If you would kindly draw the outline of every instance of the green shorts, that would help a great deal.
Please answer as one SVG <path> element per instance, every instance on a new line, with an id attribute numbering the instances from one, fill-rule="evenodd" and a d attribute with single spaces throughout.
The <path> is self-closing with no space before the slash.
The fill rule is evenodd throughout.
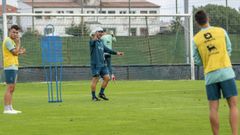
<path id="1" fill-rule="evenodd" d="M 236 79 L 230 79 L 225 81 L 224 81 L 211 84 L 207 85 L 206 84 L 206 89 L 208 100 L 219 100 L 221 98 L 221 94 L 222 94 L 224 98 L 229 98 L 233 96 L 237 96 L 238 94 L 236 85 L 235 80 Z"/>

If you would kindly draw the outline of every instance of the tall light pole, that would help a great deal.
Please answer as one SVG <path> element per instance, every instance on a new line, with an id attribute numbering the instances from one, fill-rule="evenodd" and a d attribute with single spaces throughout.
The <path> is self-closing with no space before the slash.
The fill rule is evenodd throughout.
<path id="1" fill-rule="evenodd" d="M 81 36 L 85 35 L 84 34 L 84 17 L 82 15 L 81 20 Z M 81 6 L 81 14 L 83 14 L 84 13 L 83 8 L 84 10 L 84 5 L 82 4 L 84 4 L 83 0 L 80 0 L 81 4 L 80 2 Z"/>
<path id="2" fill-rule="evenodd" d="M 4 15 L 2 18 L 2 23 L 3 29 L 2 27 L 3 32 L 2 39 L 4 39 L 7 35 L 7 31 L 4 31 L 8 28 L 4 28 L 8 26 L 5 26 L 7 21 L 7 19 Z M 6 13 L 6 0 L 2 0 L 2 14 Z"/>
<path id="3" fill-rule="evenodd" d="M 176 14 L 178 14 L 178 0 L 176 0 L 175 5 L 176 3 Z"/>
<path id="4" fill-rule="evenodd" d="M 102 13 L 102 0 L 100 0 L 100 13 Z"/>
<path id="5" fill-rule="evenodd" d="M 35 29 L 34 26 L 34 16 L 32 16 L 32 31 L 33 33 Z M 32 14 L 34 14 L 34 0 L 32 0 Z"/>
<path id="6" fill-rule="evenodd" d="M 225 10 L 226 14 L 226 29 L 228 32 L 229 27 L 229 23 L 228 12 L 228 0 L 226 0 L 226 12 Z"/>
<path id="7" fill-rule="evenodd" d="M 128 34 L 130 37 L 131 33 L 130 35 L 131 31 L 131 17 L 129 16 L 129 29 Z M 129 15 L 131 13 L 131 0 L 128 1 L 129 5 Z"/>
<path id="8" fill-rule="evenodd" d="M 6 13 L 6 0 L 2 0 L 2 13 Z"/>

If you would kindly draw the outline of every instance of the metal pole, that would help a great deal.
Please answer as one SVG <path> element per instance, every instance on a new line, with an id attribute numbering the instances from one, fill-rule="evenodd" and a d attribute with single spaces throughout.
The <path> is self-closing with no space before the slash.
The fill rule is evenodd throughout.
<path id="1" fill-rule="evenodd" d="M 150 62 L 151 66 L 153 63 L 152 59 L 152 55 L 150 43 L 149 34 L 149 29 L 148 25 L 149 27 L 148 22 L 148 18 L 146 15 L 145 19 L 146 23 L 146 31 L 145 36 L 147 40 L 148 49 L 149 53 Z"/>
<path id="2" fill-rule="evenodd" d="M 190 42 L 189 44 L 190 38 L 189 38 L 190 36 L 189 30 L 191 29 L 187 29 L 185 28 L 189 28 L 189 18 L 187 17 L 185 17 L 184 21 L 185 27 L 184 27 L 185 45 L 186 50 L 185 53 L 186 59 L 186 63 L 189 64 L 190 62 L 190 57 L 191 57 L 189 53 L 190 53 L 190 48 L 189 50 L 190 46 Z M 189 10 L 189 0 L 184 0 L 184 13 L 187 14 L 188 14 Z"/>
<path id="3" fill-rule="evenodd" d="M 226 12 L 225 10 L 226 14 L 226 29 L 228 32 L 229 28 L 229 24 L 228 11 L 228 0 L 226 0 Z"/>
<path id="4" fill-rule="evenodd" d="M 193 44 L 192 39 L 193 41 L 193 16 L 192 14 L 189 20 L 190 28 L 190 33 L 189 31 L 190 35 L 190 41 L 189 39 L 190 45 L 190 47 L 189 45 L 190 49 L 190 55 L 191 65 L 190 63 L 191 67 L 191 80 L 195 80 L 195 68 L 193 56 L 193 47 L 192 49 Z"/>
<path id="5" fill-rule="evenodd" d="M 2 0 L 2 14 L 6 13 L 6 0 Z"/>
<path id="6" fill-rule="evenodd" d="M 178 14 L 178 0 L 176 0 L 175 5 L 176 3 L 176 14 Z"/>
<path id="7" fill-rule="evenodd" d="M 2 17 L 3 20 L 2 24 L 3 23 L 3 31 L 4 29 L 4 24 L 5 22 L 4 21 L 8 21 L 4 19 L 6 19 L 7 18 L 3 15 L 6 13 L 6 0 L 2 0 L 2 11 L 3 19 Z M 3 38 L 4 40 L 5 36 L 3 33 Z M 4 32 L 5 32 L 5 31 L 4 30 Z"/>
<path id="8" fill-rule="evenodd" d="M 34 16 L 32 16 L 32 31 L 34 32 L 35 31 L 34 20 Z M 34 0 L 32 0 L 32 13 L 34 13 Z"/>
<path id="9" fill-rule="evenodd" d="M 3 29 L 3 35 L 2 36 L 3 40 L 8 36 L 7 33 L 8 35 L 7 23 L 6 8 L 6 0 L 2 0 L 2 22 L 3 20 L 2 25 L 3 23 L 2 27 L 3 25 L 2 31 Z M 0 53 L 0 58 L 1 62 L 0 63 L 0 67 L 1 71 L 3 70 L 3 55 L 1 50 Z M 2 72 L 1 72 L 0 77 L 0 81 L 3 82 L 4 82 L 3 77 L 3 72 Z"/>
<path id="10" fill-rule="evenodd" d="M 2 17 L 3 21 L 2 24 L 3 22 L 3 39 L 5 39 L 8 35 L 7 22 L 7 17 L 5 13 L 6 13 L 6 0 L 2 0 L 2 14 L 3 16 L 2 15 L 3 19 Z"/>
<path id="11" fill-rule="evenodd" d="M 131 17 L 129 17 L 129 29 L 128 34 L 130 37 L 131 33 Z M 129 2 L 129 15 L 131 11 L 131 0 L 129 0 L 128 4 Z"/>
<path id="12" fill-rule="evenodd" d="M 84 21 L 83 19 L 84 19 L 82 15 L 81 20 L 81 36 L 85 35 L 84 34 L 84 23 L 83 25 Z M 81 14 L 83 14 L 83 10 L 84 6 L 83 4 L 83 0 L 80 0 L 81 4 Z"/>
<path id="13" fill-rule="evenodd" d="M 100 0 L 100 13 L 102 13 L 102 0 Z"/>

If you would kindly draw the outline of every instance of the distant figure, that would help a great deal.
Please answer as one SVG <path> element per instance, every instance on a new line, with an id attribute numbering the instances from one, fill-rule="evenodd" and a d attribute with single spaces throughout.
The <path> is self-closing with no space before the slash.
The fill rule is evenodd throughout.
<path id="1" fill-rule="evenodd" d="M 104 100 L 109 100 L 105 95 L 104 93 L 105 89 L 107 86 L 110 79 L 108 68 L 105 66 L 104 59 L 104 52 L 115 55 L 117 55 L 121 56 L 125 53 L 121 52 L 116 52 L 106 47 L 101 39 L 101 38 L 103 34 L 103 29 L 99 27 L 92 31 L 90 35 L 91 37 L 89 44 L 90 46 L 91 67 L 92 75 L 91 89 L 92 93 L 92 99 L 93 101 L 97 101 L 101 100 L 99 98 L 103 99 Z M 97 98 L 95 93 L 97 84 L 99 79 L 99 77 L 100 75 L 103 79 L 102 85 L 100 90 L 99 97 Z"/>
<path id="2" fill-rule="evenodd" d="M 24 53 L 25 53 L 25 49 L 21 47 L 19 35 L 20 28 L 16 25 L 12 25 L 9 32 L 9 37 L 8 37 L 5 39 L 4 39 L 2 47 L 3 55 L 4 69 L 7 88 L 6 92 L 4 96 L 4 114 L 17 114 L 22 112 L 20 111 L 14 110 L 12 106 L 12 98 L 15 87 L 17 80 L 18 67 L 19 63 L 18 60 L 18 56 Z"/>
<path id="3" fill-rule="evenodd" d="M 108 34 L 105 29 L 103 35 L 101 38 L 103 41 L 104 45 L 108 48 L 112 50 L 112 46 L 113 42 L 116 42 L 117 41 L 115 36 L 114 35 L 113 31 L 112 31 Z M 111 54 L 109 53 L 104 53 L 105 59 L 106 65 L 107 63 L 107 68 L 109 69 L 109 73 L 112 80 L 115 80 L 115 76 L 112 71 L 111 58 Z"/>
<path id="4" fill-rule="evenodd" d="M 229 119 L 232 131 L 232 135 L 238 135 L 238 112 L 237 103 L 238 95 L 237 88 L 235 82 L 235 74 L 232 68 L 232 65 L 230 59 L 231 51 L 232 51 L 231 47 L 231 43 L 228 35 L 226 31 L 222 28 L 217 27 L 213 27 L 209 25 L 209 19 L 204 11 L 198 11 L 195 15 L 195 19 L 198 24 L 202 29 L 194 36 L 194 44 L 193 48 L 195 64 L 199 65 L 203 65 L 205 78 L 206 82 L 206 90 L 209 103 L 210 116 L 209 116 L 212 129 L 213 135 L 219 135 L 219 120 L 218 116 L 219 100 L 222 94 L 226 99 L 230 110 L 229 115 L 230 115 Z"/>

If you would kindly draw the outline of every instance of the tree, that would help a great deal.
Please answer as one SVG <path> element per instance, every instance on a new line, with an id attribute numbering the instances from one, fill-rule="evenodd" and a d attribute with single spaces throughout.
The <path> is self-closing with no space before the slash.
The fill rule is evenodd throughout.
<path id="1" fill-rule="evenodd" d="M 183 22 L 179 17 L 175 17 L 177 18 L 171 21 L 171 24 L 170 28 L 171 26 L 171 31 L 172 33 L 181 32 L 181 34 L 184 30 L 182 25 L 183 23 Z"/>
<path id="2" fill-rule="evenodd" d="M 227 27 L 227 18 L 228 20 L 228 32 L 233 34 L 236 33 L 240 33 L 240 26 L 239 28 L 240 20 L 240 14 L 236 9 L 229 7 L 227 7 L 219 5 L 207 4 L 209 5 L 198 7 L 199 8 L 193 7 L 193 14 L 194 14 L 199 10 L 203 10 L 207 13 L 210 18 L 210 24 L 213 26 L 217 26 L 222 27 L 226 29 Z M 194 32 L 197 32 L 199 29 L 194 19 Z"/>
<path id="3" fill-rule="evenodd" d="M 83 26 L 82 27 L 82 23 L 81 23 L 77 25 L 76 24 L 72 24 L 70 27 L 66 28 L 65 32 L 67 32 L 65 33 L 70 35 L 77 36 L 82 36 L 82 31 L 84 35 L 87 35 L 89 33 L 89 29 L 84 22 Z M 83 27 L 83 31 L 82 29 Z"/>

